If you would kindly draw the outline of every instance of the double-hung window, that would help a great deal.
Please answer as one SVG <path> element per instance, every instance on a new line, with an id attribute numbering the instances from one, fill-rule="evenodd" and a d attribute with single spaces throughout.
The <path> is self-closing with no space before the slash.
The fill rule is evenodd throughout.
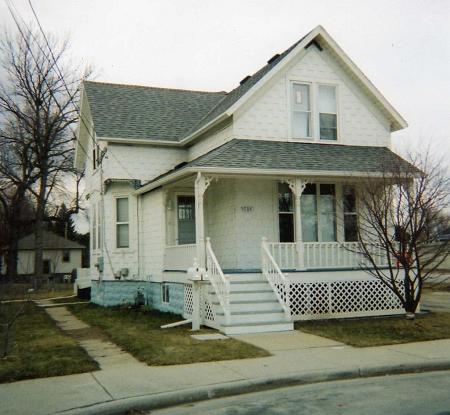
<path id="1" fill-rule="evenodd" d="M 293 82 L 291 85 L 291 106 L 292 128 L 292 137 L 295 139 L 311 139 L 333 141 L 337 140 L 338 135 L 337 106 L 337 89 L 335 85 L 319 84 L 314 83 L 310 84 Z"/>
<path id="2" fill-rule="evenodd" d="M 347 186 L 343 186 L 343 202 L 344 224 L 344 237 L 345 241 L 350 242 L 354 242 L 358 240 L 357 216 L 356 201 L 356 194 L 355 187 L 346 185 Z"/>
<path id="3" fill-rule="evenodd" d="M 278 200 L 279 222 L 279 242 L 294 242 L 294 203 L 293 194 L 289 187 L 286 183 L 279 183 L 278 188 Z"/>
<path id="4" fill-rule="evenodd" d="M 292 134 L 294 138 L 312 138 L 311 123 L 311 107 L 310 86 L 309 84 L 293 83 L 292 86 Z"/>
<path id="5" fill-rule="evenodd" d="M 336 93 L 336 87 L 329 85 L 318 85 L 318 102 L 319 124 L 319 132 L 321 140 L 337 140 L 337 116 Z"/>
<path id="6" fill-rule="evenodd" d="M 307 184 L 301 196 L 301 206 L 302 238 L 304 242 L 325 242 L 336 241 L 336 213 L 335 184 Z"/>
<path id="7" fill-rule="evenodd" d="M 128 197 L 121 197 L 116 199 L 116 244 L 117 248 L 129 248 L 129 201 Z"/>

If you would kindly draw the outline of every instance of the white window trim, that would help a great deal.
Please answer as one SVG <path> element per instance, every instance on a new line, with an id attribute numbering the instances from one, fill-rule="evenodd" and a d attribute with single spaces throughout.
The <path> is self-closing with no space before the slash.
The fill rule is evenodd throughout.
<path id="1" fill-rule="evenodd" d="M 120 195 L 114 195 L 114 250 L 121 252 L 131 249 L 131 226 L 130 222 L 131 204 L 131 200 L 130 195 L 126 194 Z M 117 199 L 128 198 L 128 222 L 117 222 Z M 117 226 L 123 224 L 128 224 L 128 247 L 118 247 L 117 230 Z"/>
<path id="2" fill-rule="evenodd" d="M 314 140 L 315 110 L 313 104 L 315 100 L 314 97 L 314 86 L 312 82 L 298 81 L 291 81 L 289 85 L 289 105 L 288 103 L 290 109 L 289 113 L 290 117 L 290 133 L 293 140 L 301 140 L 310 141 Z M 292 90 L 294 84 L 299 85 L 307 85 L 309 88 L 310 123 L 309 127 L 310 129 L 310 137 L 299 137 L 293 138 L 293 118 L 292 116 L 294 112 L 293 105 L 293 97 Z M 308 112 L 306 111 L 296 111 L 299 112 Z"/>
<path id="3" fill-rule="evenodd" d="M 162 283 L 161 284 L 161 303 L 164 304 L 170 304 L 170 285 L 164 282 Z M 165 289 L 167 289 L 167 293 L 168 301 L 167 301 L 165 293 Z"/>
<path id="4" fill-rule="evenodd" d="M 323 80 L 319 82 L 315 80 L 307 79 L 288 78 L 286 84 L 287 95 L 288 123 L 288 140 L 296 142 L 319 142 L 325 144 L 335 144 L 340 142 L 341 133 L 340 128 L 340 86 L 338 82 L 334 81 Z M 292 92 L 293 84 L 302 84 L 310 86 L 311 130 L 311 138 L 295 138 L 293 135 L 293 119 L 292 115 L 294 111 L 292 101 Z M 318 91 L 319 85 L 332 86 L 336 87 L 336 104 L 337 140 L 320 140 L 320 122 L 318 108 Z"/>
<path id="5" fill-rule="evenodd" d="M 276 208 L 275 211 L 276 215 L 275 218 L 276 230 L 278 238 L 278 242 L 280 242 L 280 234 L 279 217 L 280 213 L 283 214 L 292 214 L 293 218 L 294 244 L 297 240 L 297 236 L 296 215 L 296 211 L 298 208 L 298 203 L 297 198 L 294 194 L 290 188 L 292 194 L 293 200 L 293 212 L 285 212 L 279 211 L 279 200 L 278 196 L 279 192 L 279 187 L 280 181 L 277 181 L 275 191 L 275 204 Z"/>
<path id="6" fill-rule="evenodd" d="M 311 182 L 312 185 L 316 185 L 316 190 L 315 194 L 316 200 L 316 207 L 317 229 L 317 239 L 316 243 L 326 242 L 330 242 L 330 243 L 339 241 L 338 224 L 338 215 L 337 208 L 338 202 L 337 198 L 338 194 L 337 187 L 338 189 L 338 183 L 334 182 L 326 181 L 318 181 L 314 182 Z M 334 222 L 335 229 L 335 233 L 336 241 L 322 241 L 321 229 L 320 210 L 321 204 L 320 185 L 334 185 L 335 192 L 334 196 L 335 200 L 335 224 Z M 301 225 L 302 223 L 302 217 L 301 220 Z"/>
<path id="7" fill-rule="evenodd" d="M 193 196 L 194 198 L 194 205 L 196 210 L 195 192 L 189 191 L 181 191 L 181 190 L 173 193 L 174 201 L 173 205 L 175 206 L 174 213 L 174 236 L 173 234 L 174 245 L 181 245 L 179 244 L 178 233 L 178 197 L 181 196 Z M 194 215 L 194 219 L 195 221 L 195 217 Z"/>
<path id="8" fill-rule="evenodd" d="M 359 213 L 359 205 L 358 190 L 358 186 L 355 184 L 344 184 L 346 183 L 342 184 L 342 215 L 343 219 L 342 230 L 342 238 L 343 242 L 347 242 L 345 238 L 345 216 L 356 216 L 356 222 L 357 230 L 359 227 L 359 220 L 360 222 Z M 345 211 L 344 200 L 344 187 L 346 186 L 353 187 L 355 192 L 355 212 L 350 212 L 346 213 Z M 352 242 L 356 242 L 354 241 L 349 241 Z"/>

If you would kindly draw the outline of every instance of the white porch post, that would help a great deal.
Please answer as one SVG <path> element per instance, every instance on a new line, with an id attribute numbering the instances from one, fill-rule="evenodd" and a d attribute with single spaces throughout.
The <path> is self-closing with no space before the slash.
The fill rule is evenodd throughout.
<path id="1" fill-rule="evenodd" d="M 295 198 L 295 202 L 294 206 L 295 210 L 295 221 L 297 249 L 298 259 L 298 265 L 299 269 L 305 269 L 304 259 L 304 255 L 303 246 L 301 243 L 303 240 L 302 235 L 301 212 L 301 207 L 300 198 L 306 186 L 307 182 L 306 180 L 298 177 L 297 178 L 289 180 L 287 182 Z"/>
<path id="2" fill-rule="evenodd" d="M 212 178 L 210 177 L 206 177 L 199 172 L 195 181 L 195 217 L 196 239 L 197 260 L 200 268 L 204 269 L 206 268 L 205 251 L 205 241 L 204 218 L 204 194 L 206 190 L 211 182 Z"/>

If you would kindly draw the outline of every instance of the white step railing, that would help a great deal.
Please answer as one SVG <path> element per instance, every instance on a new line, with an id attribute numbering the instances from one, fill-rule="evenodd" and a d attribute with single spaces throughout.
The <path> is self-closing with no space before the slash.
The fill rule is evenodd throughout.
<path id="1" fill-rule="evenodd" d="M 290 298 L 290 286 L 288 278 L 282 273 L 280 269 L 269 250 L 268 243 L 266 238 L 262 238 L 261 250 L 262 262 L 262 272 L 269 283 L 283 309 L 286 316 L 289 320 L 291 319 Z"/>
<path id="2" fill-rule="evenodd" d="M 213 251 L 211 244 L 210 238 L 206 238 L 206 252 L 207 272 L 208 278 L 212 285 L 222 308 L 224 312 L 225 319 L 225 323 L 229 325 L 230 319 L 230 283 L 229 279 L 225 276 Z"/>
<path id="3" fill-rule="evenodd" d="M 370 265 L 361 253 L 361 248 L 359 242 L 301 242 L 287 243 L 271 242 L 267 244 L 269 251 L 281 270 L 292 269 L 349 268 L 357 268 Z M 382 248 L 374 245 L 370 248 L 372 256 L 375 260 L 378 266 L 383 266 L 387 265 L 386 255 Z"/>
<path id="4" fill-rule="evenodd" d="M 164 256 L 164 270 L 181 271 L 187 271 L 188 268 L 192 266 L 193 261 L 196 256 L 196 244 L 186 244 L 182 245 L 174 245 L 165 247 Z"/>

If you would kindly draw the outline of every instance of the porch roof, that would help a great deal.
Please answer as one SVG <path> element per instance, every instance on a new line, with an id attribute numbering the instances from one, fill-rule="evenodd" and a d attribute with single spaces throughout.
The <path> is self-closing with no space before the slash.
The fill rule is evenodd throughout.
<path id="1" fill-rule="evenodd" d="M 152 180 L 138 189 L 138 193 L 143 193 L 173 177 L 177 178 L 189 173 L 194 173 L 198 171 L 228 173 L 246 173 L 287 174 L 336 175 L 343 175 L 362 176 L 398 170 L 403 171 L 412 171 L 414 167 L 395 153 L 386 147 L 364 146 L 354 146 L 323 143 L 309 143 L 234 139 L 193 160 Z"/>

